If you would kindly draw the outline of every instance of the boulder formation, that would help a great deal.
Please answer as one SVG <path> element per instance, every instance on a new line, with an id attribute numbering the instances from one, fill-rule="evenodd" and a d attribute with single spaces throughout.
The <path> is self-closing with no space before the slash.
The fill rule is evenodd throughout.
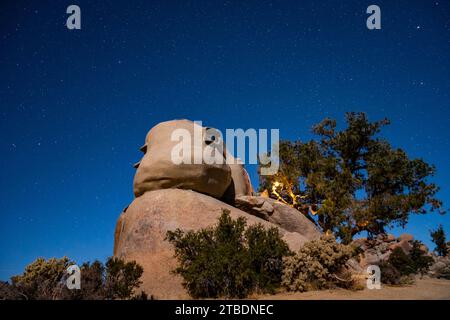
<path id="1" fill-rule="evenodd" d="M 433 254 L 434 262 L 431 266 L 429 271 L 429 275 L 432 277 L 445 279 L 450 280 L 450 256 L 438 256 Z"/>
<path id="2" fill-rule="evenodd" d="M 362 273 L 366 270 L 367 266 L 372 265 L 378 265 L 383 262 L 386 262 L 394 249 L 400 247 L 406 255 L 412 250 L 414 238 L 412 234 L 404 233 L 397 238 L 391 234 L 381 234 L 373 239 L 362 238 L 354 240 L 353 244 L 359 247 L 363 253 L 358 266 L 354 261 L 352 261 L 354 270 L 360 269 Z M 428 276 L 438 278 L 450 279 L 450 256 L 442 257 L 443 256 L 438 256 L 433 252 L 430 251 L 426 245 L 422 244 L 420 248 L 425 254 L 433 258 L 433 261 L 428 272 Z"/>
<path id="3" fill-rule="evenodd" d="M 414 238 L 411 234 L 403 233 L 397 238 L 391 234 L 381 234 L 373 239 L 362 238 L 354 240 L 353 243 L 359 247 L 364 252 L 364 256 L 360 262 L 363 267 L 367 267 L 369 265 L 379 265 L 382 261 L 387 261 L 390 255 L 395 248 L 399 247 L 407 254 L 411 251 Z M 422 245 L 421 250 L 428 253 L 428 248 L 424 245 Z"/>
<path id="4" fill-rule="evenodd" d="M 296 210 L 275 200 L 252 195 L 253 191 L 248 174 L 240 162 L 216 164 L 174 164 L 172 156 L 172 152 L 177 142 L 172 140 L 172 133 L 177 129 L 183 129 L 193 134 L 201 132 L 202 143 L 191 146 L 203 151 L 207 148 L 216 147 L 224 159 L 232 157 L 226 150 L 211 143 L 211 139 L 208 135 L 208 128 L 204 128 L 188 120 L 175 120 L 157 124 L 147 135 L 144 146 L 140 149 L 145 153 L 142 159 L 138 164 L 133 186 L 136 199 L 122 212 L 117 222 L 114 240 L 114 256 L 129 261 L 136 261 L 144 268 L 142 290 L 158 299 L 177 299 L 188 298 L 180 277 L 172 273 L 177 264 L 172 246 L 165 238 L 167 231 L 177 229 L 186 230 L 197 230 L 215 225 L 224 209 L 229 210 L 232 218 L 243 217 L 247 220 L 247 226 L 259 223 L 267 227 L 277 227 L 292 251 L 296 251 L 307 241 L 319 238 L 320 233 L 313 223 Z"/>

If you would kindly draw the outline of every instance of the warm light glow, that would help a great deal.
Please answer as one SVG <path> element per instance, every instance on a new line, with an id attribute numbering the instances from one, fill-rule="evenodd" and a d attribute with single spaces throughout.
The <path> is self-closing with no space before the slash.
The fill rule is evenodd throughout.
<path id="1" fill-rule="evenodd" d="M 318 212 L 318 210 L 314 211 L 310 205 L 309 208 L 309 209 L 312 215 L 316 215 Z"/>
<path id="2" fill-rule="evenodd" d="M 359 227 L 366 227 L 369 223 L 370 222 L 366 220 L 366 221 L 361 222 L 357 224 Z"/>
<path id="3" fill-rule="evenodd" d="M 281 197 L 277 190 L 278 187 L 281 187 L 282 190 L 283 185 L 279 182 L 277 181 L 276 180 L 272 186 L 272 193 L 277 196 L 277 200 L 282 202 L 290 206 L 291 206 L 290 204 Z"/>
<path id="4" fill-rule="evenodd" d="M 269 198 L 269 193 L 267 189 L 266 189 L 259 195 L 264 198 Z"/>
<path id="5" fill-rule="evenodd" d="M 294 207 L 299 204 L 298 198 L 303 199 L 307 196 L 303 196 L 295 195 L 292 190 L 292 186 L 289 182 L 285 185 L 279 181 L 275 181 L 272 186 L 271 192 L 278 198 L 276 199 L 292 207 Z M 280 194 L 278 190 L 279 188 L 281 192 L 284 188 L 288 194 L 291 199 L 292 203 L 290 203 L 283 199 Z"/>

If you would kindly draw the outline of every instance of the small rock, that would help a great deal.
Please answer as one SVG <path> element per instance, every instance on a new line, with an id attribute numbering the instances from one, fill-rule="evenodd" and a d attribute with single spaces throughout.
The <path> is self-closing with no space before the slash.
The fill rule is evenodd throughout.
<path id="1" fill-rule="evenodd" d="M 366 265 L 370 265 L 374 264 L 377 265 L 379 264 L 381 260 L 379 255 L 375 254 L 368 253 L 366 252 L 364 259 L 365 266 Z"/>
<path id="2" fill-rule="evenodd" d="M 398 247 L 402 248 L 403 250 L 406 254 L 409 253 L 412 247 L 408 240 L 402 240 L 402 241 L 395 243 L 391 244 L 388 249 L 392 251 Z"/>
<path id="3" fill-rule="evenodd" d="M 387 234 L 387 236 L 385 240 L 387 242 L 391 242 L 395 241 L 395 236 L 392 234 Z"/>
<path id="4" fill-rule="evenodd" d="M 379 234 L 376 239 L 378 240 L 385 241 L 383 240 L 387 237 L 386 236 L 385 234 Z"/>
<path id="5" fill-rule="evenodd" d="M 387 252 L 385 253 L 380 256 L 380 260 L 383 261 L 387 261 L 391 253 L 392 252 Z"/>
<path id="6" fill-rule="evenodd" d="M 389 244 L 384 242 L 382 243 L 378 246 L 378 251 L 380 251 L 382 253 L 386 252 L 388 250 Z"/>
<path id="7" fill-rule="evenodd" d="M 404 233 L 400 235 L 399 238 L 398 238 L 400 242 L 404 240 L 408 241 L 412 241 L 414 239 L 413 235 L 406 233 Z"/>
<path id="8" fill-rule="evenodd" d="M 261 207 L 261 209 L 268 213 L 270 215 L 274 212 L 274 208 L 273 207 L 269 202 L 265 201 Z"/>

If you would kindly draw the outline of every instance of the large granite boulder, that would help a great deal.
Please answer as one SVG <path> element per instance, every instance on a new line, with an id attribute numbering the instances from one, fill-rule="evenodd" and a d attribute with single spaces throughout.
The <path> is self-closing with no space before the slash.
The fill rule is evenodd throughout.
<path id="1" fill-rule="evenodd" d="M 134 260 L 144 268 L 142 289 L 160 299 L 176 299 L 189 298 L 183 287 L 181 278 L 170 272 L 176 268 L 177 262 L 174 256 L 173 246 L 165 240 L 166 232 L 179 228 L 183 230 L 197 230 L 215 225 L 224 209 L 228 209 L 232 218 L 245 217 L 248 225 L 259 223 L 267 227 L 278 227 L 283 238 L 288 244 L 291 250 L 297 251 L 305 241 L 316 239 L 319 235 L 304 223 L 302 228 L 290 228 L 296 232 L 289 231 L 277 225 L 240 210 L 212 197 L 192 191 L 176 189 L 148 191 L 134 200 L 131 204 L 120 216 L 116 226 L 114 252 L 114 256 L 130 261 Z"/>

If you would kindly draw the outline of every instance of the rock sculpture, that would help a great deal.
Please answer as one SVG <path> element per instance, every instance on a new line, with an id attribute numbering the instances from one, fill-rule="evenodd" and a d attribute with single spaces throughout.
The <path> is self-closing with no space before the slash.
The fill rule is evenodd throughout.
<path id="1" fill-rule="evenodd" d="M 193 134 L 196 129 L 205 138 L 200 145 L 191 147 L 204 149 L 209 145 L 207 130 L 188 120 L 175 120 L 158 124 L 150 130 L 141 149 L 144 153 L 142 160 L 136 165 L 137 169 L 134 181 L 134 189 L 135 199 L 120 216 L 116 226 L 114 244 L 114 256 L 130 261 L 134 260 L 144 267 L 142 289 L 158 299 L 173 299 L 188 298 L 180 277 L 170 272 L 176 267 L 177 262 L 174 257 L 173 247 L 165 239 L 166 231 L 179 228 L 183 230 L 197 230 L 214 225 L 224 209 L 228 209 L 233 218 L 242 217 L 246 218 L 248 226 L 259 223 L 267 227 L 275 226 L 293 251 L 297 251 L 304 242 L 321 237 L 320 233 L 313 223 L 296 210 L 274 200 L 255 196 L 247 173 L 241 163 L 227 164 L 174 164 L 170 155 L 177 142 L 170 139 L 175 129 L 184 129 Z M 223 157 L 233 157 L 225 151 Z"/>

